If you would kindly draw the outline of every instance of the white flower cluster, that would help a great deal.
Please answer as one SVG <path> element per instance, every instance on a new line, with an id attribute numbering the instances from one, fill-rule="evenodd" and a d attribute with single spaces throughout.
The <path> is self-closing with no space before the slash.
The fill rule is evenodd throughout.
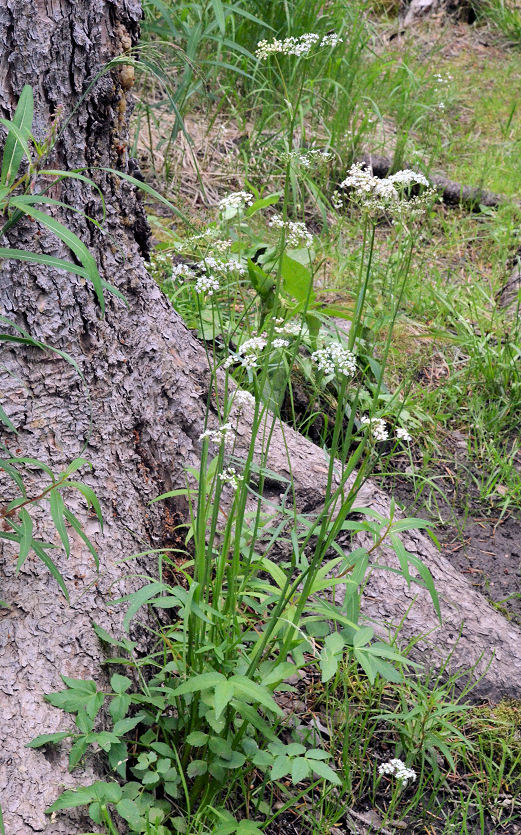
<path id="1" fill-rule="evenodd" d="M 286 233 L 286 241 L 291 247 L 296 247 L 302 244 L 308 248 L 312 246 L 313 240 L 313 236 L 307 229 L 304 223 L 286 220 L 285 222 L 279 214 L 274 214 L 268 225 L 273 228 L 277 228 L 284 229 Z"/>
<path id="2" fill-rule="evenodd" d="M 289 152 L 283 152 L 280 159 L 284 162 L 294 162 L 304 168 L 309 169 L 313 163 L 317 164 L 326 162 L 333 159 L 333 153 L 319 149 L 308 149 L 310 150 L 301 151 L 297 150 Z"/>
<path id="3" fill-rule="evenodd" d="M 334 47 L 343 42 L 343 39 L 335 33 L 331 33 L 324 36 L 321 36 L 315 33 L 306 33 L 298 37 L 288 37 L 283 40 L 275 39 L 270 42 L 266 40 L 262 40 L 258 43 L 256 51 L 256 57 L 261 60 L 265 60 L 272 54 L 294 55 L 299 57 L 308 55 L 314 48 L 327 47 Z"/>
<path id="4" fill-rule="evenodd" d="M 223 440 L 226 446 L 233 436 L 231 424 L 230 423 L 226 423 L 214 430 L 209 429 L 205 430 L 199 437 L 199 441 L 206 439 L 216 444 L 220 445 Z"/>
<path id="5" fill-rule="evenodd" d="M 237 354 L 241 356 L 248 353 L 258 353 L 263 350 L 266 345 L 266 339 L 264 335 L 262 336 L 252 337 L 244 342 L 239 346 L 237 350 Z"/>
<path id="6" fill-rule="evenodd" d="M 246 268 L 240 261 L 232 259 L 227 261 L 216 258 L 212 255 L 208 255 L 201 261 L 197 265 L 199 269 L 207 271 L 210 269 L 214 269 L 224 273 L 233 272 L 237 272 L 242 275 L 246 273 Z"/>
<path id="7" fill-rule="evenodd" d="M 415 782 L 417 776 L 415 771 L 405 766 L 405 764 L 399 758 L 394 758 L 389 761 L 384 763 L 379 766 L 378 771 L 380 775 L 391 775 L 396 777 L 396 779 L 403 783 L 404 789 L 409 782 Z"/>
<path id="8" fill-rule="evenodd" d="M 318 369 L 328 375 L 337 372 L 351 378 L 356 373 L 356 358 L 354 354 L 347 349 L 342 347 L 339 343 L 333 343 L 312 353 L 311 357 L 313 361 L 317 365 Z"/>
<path id="9" fill-rule="evenodd" d="M 297 320 L 293 320 L 286 322 L 282 319 L 277 319 L 276 322 L 277 323 L 274 328 L 274 332 L 286 336 L 299 336 L 302 331 L 302 327 L 301 323 Z"/>
<path id="10" fill-rule="evenodd" d="M 380 418 L 371 418 L 367 416 L 362 416 L 360 419 L 361 424 L 369 427 L 372 437 L 377 441 L 387 441 L 389 436 L 385 421 Z"/>
<path id="11" fill-rule="evenodd" d="M 435 194 L 434 190 L 429 188 L 429 182 L 423 174 L 408 169 L 400 171 L 385 178 L 378 178 L 362 163 L 355 163 L 350 169 L 347 176 L 340 184 L 340 188 L 351 188 L 363 208 L 370 212 L 382 212 L 389 211 L 398 215 L 414 215 L 424 211 L 428 203 Z M 420 197 L 416 196 L 410 200 L 405 200 L 405 190 L 414 185 L 419 185 L 428 189 Z"/>
<path id="12" fill-rule="evenodd" d="M 272 346 L 277 349 L 284 348 L 289 346 L 289 340 L 281 338 L 275 338 L 272 343 Z"/>
<path id="13" fill-rule="evenodd" d="M 407 442 L 411 442 L 412 438 L 408 430 L 402 427 L 397 427 L 396 430 L 396 435 L 397 439 Z"/>
<path id="14" fill-rule="evenodd" d="M 252 205 L 253 201 L 253 194 L 243 191 L 238 192 L 233 192 L 228 195 L 219 201 L 218 206 L 219 211 L 222 212 L 228 209 L 232 209 L 238 211 L 242 209 L 246 206 Z"/>
<path id="15" fill-rule="evenodd" d="M 248 406 L 254 407 L 255 403 L 255 398 L 251 394 L 251 393 L 245 390 L 238 389 L 235 393 L 233 399 L 233 407 L 238 416 L 243 415 L 244 409 Z"/>
<path id="16" fill-rule="evenodd" d="M 214 292 L 218 291 L 220 287 L 219 281 L 215 275 L 202 275 L 197 277 L 195 288 L 196 292 L 200 294 L 205 294 L 208 296 L 212 296 Z"/>
<path id="17" fill-rule="evenodd" d="M 243 480 L 242 476 L 238 475 L 234 467 L 228 467 L 223 470 L 218 477 L 223 483 L 228 484 L 235 490 L 237 490 L 240 482 Z"/>
<path id="18" fill-rule="evenodd" d="M 180 264 L 176 264 L 172 266 L 171 279 L 174 281 L 181 279 L 191 279 L 195 278 L 195 274 L 193 269 L 187 264 L 182 263 Z"/>

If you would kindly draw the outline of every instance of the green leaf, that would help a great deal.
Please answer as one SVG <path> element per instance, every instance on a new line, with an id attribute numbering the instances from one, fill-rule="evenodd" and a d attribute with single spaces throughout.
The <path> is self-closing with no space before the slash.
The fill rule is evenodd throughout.
<path id="1" fill-rule="evenodd" d="M 18 435 L 18 432 L 14 425 L 9 418 L 0 404 L 0 420 L 9 430 Z"/>
<path id="2" fill-rule="evenodd" d="M 52 805 L 46 809 L 46 814 L 50 814 L 55 811 L 74 808 L 89 804 L 98 799 L 98 792 L 99 782 L 91 785 L 72 790 L 67 790 L 61 794 L 57 800 Z"/>
<path id="3" fill-rule="evenodd" d="M 28 555 L 32 542 L 32 536 L 33 524 L 31 516 L 25 508 L 21 508 L 19 512 L 19 517 L 21 522 L 19 548 L 19 552 L 16 567 L 17 572 L 20 569 Z"/>
<path id="4" fill-rule="evenodd" d="M 334 772 L 332 768 L 322 761 L 316 760 L 312 762 L 312 769 L 314 773 L 331 783 L 335 785 L 341 785 L 341 781 L 337 774 Z"/>
<path id="5" fill-rule="evenodd" d="M 237 694 L 239 693 L 249 701 L 259 704 L 278 715 L 283 715 L 282 711 L 273 698 L 268 690 L 245 676 L 235 675 L 231 679 Z"/>
<path id="6" fill-rule="evenodd" d="M 224 681 L 220 682 L 215 686 L 214 699 L 214 707 L 216 719 L 218 720 L 234 696 L 234 685 L 229 681 Z"/>
<path id="7" fill-rule="evenodd" d="M 195 747 L 200 747 L 206 744 L 208 740 L 208 734 L 199 731 L 195 731 L 187 736 L 186 741 L 190 746 Z"/>
<path id="8" fill-rule="evenodd" d="M 120 675 L 116 673 L 111 676 L 110 685 L 112 689 L 115 693 L 120 694 L 126 692 L 129 688 L 131 686 L 132 682 L 128 677 Z"/>
<path id="9" fill-rule="evenodd" d="M 25 747 L 32 748 L 37 748 L 41 747 L 50 743 L 57 743 L 63 740 L 72 736 L 72 734 L 69 730 L 65 732 L 60 732 L 40 735 L 35 738 L 28 743 L 27 743 Z"/>
<path id="10" fill-rule="evenodd" d="M 70 544 L 64 520 L 64 513 L 65 507 L 63 499 L 58 489 L 53 489 L 48 495 L 50 506 L 51 515 L 55 526 L 63 545 L 68 558 L 70 555 Z"/>
<path id="11" fill-rule="evenodd" d="M 16 178 L 24 153 L 30 162 L 30 153 L 26 143 L 32 128 L 34 106 L 33 91 L 31 85 L 24 85 L 11 123 L 6 120 L 1 121 L 8 130 L 8 134 L 5 141 L 0 180 L 3 185 L 11 186 Z"/>
<path id="12" fill-rule="evenodd" d="M 289 774 L 292 766 L 292 762 L 290 758 L 284 755 L 282 755 L 275 758 L 271 771 L 271 777 L 273 780 L 277 780 Z"/>
<path id="13" fill-rule="evenodd" d="M 94 288 L 102 313 L 105 311 L 105 303 L 103 291 L 103 283 L 94 258 L 85 245 L 73 232 L 54 218 L 22 200 L 15 197 L 10 201 L 10 205 L 14 206 L 52 231 L 76 256 L 85 270 Z"/>
<path id="14" fill-rule="evenodd" d="M 314 296 L 312 289 L 312 274 L 310 270 L 294 259 L 285 254 L 283 254 L 281 264 L 281 274 L 285 291 L 303 305 L 309 298 L 310 302 Z"/>
<path id="15" fill-rule="evenodd" d="M 208 769 L 208 765 L 206 761 L 202 760 L 192 760 L 188 765 L 187 770 L 187 774 L 191 779 L 198 776 L 204 775 Z"/>
<path id="16" fill-rule="evenodd" d="M 291 774 L 292 783 L 295 785 L 308 777 L 311 772 L 312 767 L 308 760 L 303 757 L 297 757 L 292 761 Z"/>
<path id="17" fill-rule="evenodd" d="M 73 745 L 70 750 L 69 755 L 69 770 L 73 770 L 77 766 L 84 756 L 88 746 L 89 742 L 86 736 L 82 736 Z"/>
<path id="18" fill-rule="evenodd" d="M 93 557 L 97 569 L 99 570 L 99 557 L 97 551 L 88 537 L 85 533 L 77 517 L 68 509 L 64 506 L 64 516 L 67 521 L 84 542 Z"/>
<path id="19" fill-rule="evenodd" d="M 62 681 L 71 689 L 89 696 L 96 693 L 96 684 L 94 680 L 76 679 L 61 674 Z"/>
<path id="20" fill-rule="evenodd" d="M 157 594 L 165 589 L 164 583 L 154 582 L 143 587 L 129 597 L 130 605 L 123 622 L 124 631 L 128 631 L 131 621 L 134 616 L 141 607 L 146 604 Z"/>
<path id="21" fill-rule="evenodd" d="M 197 692 L 206 689 L 212 689 L 218 684 L 225 680 L 225 678 L 221 673 L 215 672 L 207 672 L 192 677 L 176 688 L 172 691 L 172 695 L 174 696 Z"/>
<path id="22" fill-rule="evenodd" d="M 369 643 L 369 641 L 373 638 L 374 634 L 374 630 L 370 627 L 362 627 L 356 631 L 353 636 L 353 647 L 361 647 Z"/>
<path id="23" fill-rule="evenodd" d="M 222 0 L 211 0 L 211 4 L 214 11 L 215 17 L 221 33 L 223 35 L 225 34 L 226 26 L 224 9 L 222 4 Z"/>
<path id="24" fill-rule="evenodd" d="M 116 808 L 117 813 L 126 821 L 131 825 L 133 830 L 138 831 L 142 831 L 147 826 L 141 815 L 139 807 L 134 801 L 127 798 L 123 798 L 117 803 Z"/>

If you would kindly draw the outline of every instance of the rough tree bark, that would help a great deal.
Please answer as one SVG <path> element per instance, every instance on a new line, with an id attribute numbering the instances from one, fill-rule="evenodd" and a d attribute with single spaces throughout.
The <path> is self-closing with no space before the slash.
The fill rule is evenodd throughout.
<path id="1" fill-rule="evenodd" d="M 135 189 L 99 172 L 94 175 L 106 198 L 107 216 L 104 236 L 80 215 L 60 216 L 94 251 L 102 274 L 125 294 L 128 307 L 111 297 L 104 320 L 90 288 L 81 279 L 50 269 L 4 261 L 0 274 L 0 310 L 37 338 L 69 352 L 79 364 L 91 393 L 93 428 L 85 454 L 94 467 L 86 478 L 101 499 L 105 520 L 104 532 L 78 509 L 99 551 L 102 566 L 99 578 L 81 542 L 75 540 L 70 559 L 59 562 L 72 596 L 68 606 L 40 562 L 27 560 L 19 577 L 14 576 L 14 554 L 6 548 L 1 557 L 2 597 L 12 603 L 0 618 L 0 799 L 8 835 L 47 831 L 57 834 L 92 830 L 92 825 L 71 816 L 60 816 L 50 824 L 43 811 L 63 787 L 93 776 L 93 764 L 82 774 L 68 775 L 66 750 L 46 755 L 23 747 L 36 734 L 67 728 L 68 718 L 42 701 L 42 694 L 60 687 L 59 673 L 103 681 L 103 651 L 90 627 L 93 620 L 110 631 L 119 629 L 121 612 L 106 603 L 140 583 L 117 561 L 147 547 L 169 545 L 172 507 L 148 506 L 148 499 L 183 482 L 184 466 L 196 463 L 209 383 L 204 351 L 171 308 L 145 270 L 142 257 L 144 216 Z M 35 87 L 36 123 L 41 136 L 60 103 L 68 114 L 92 78 L 103 64 L 136 42 L 140 8 L 137 0 L 37 0 L 7 0 L 0 10 L 0 109 L 9 117 L 25 82 Z M 89 429 L 90 408 L 83 385 L 73 370 L 57 356 L 15 346 L 3 349 L 0 374 L 1 400 L 18 430 L 15 450 L 36 455 L 58 469 L 78 454 Z M 519 686 L 521 633 L 507 623 L 440 558 L 424 536 L 406 536 L 404 543 L 427 561 L 439 582 L 446 620 L 440 643 L 444 650 L 454 644 L 463 616 L 468 620 L 454 662 L 463 666 L 482 649 L 501 647 L 502 656 L 486 679 L 488 687 L 515 693 Z M 126 170 L 128 73 L 115 72 L 101 79 L 68 126 L 53 163 L 55 167 L 110 166 Z M 294 433 L 279 426 L 271 445 L 269 467 L 288 471 L 280 434 L 286 430 L 296 486 L 304 504 L 314 506 L 323 500 L 326 467 L 324 453 Z M 399 620 L 411 596 L 394 575 L 386 574 L 384 581 L 371 580 L 366 610 L 384 620 Z M 11 230 L 5 244 L 70 258 L 53 236 L 25 221 Z M 101 219 L 101 204 L 86 185 L 71 181 L 57 196 Z M 430 603 L 421 594 L 404 633 L 425 631 L 434 625 Z M 373 502 L 384 514 L 389 505 L 386 497 L 372 485 L 366 486 L 363 503 Z M 239 431 L 239 444 L 247 443 L 248 425 L 243 419 Z"/>

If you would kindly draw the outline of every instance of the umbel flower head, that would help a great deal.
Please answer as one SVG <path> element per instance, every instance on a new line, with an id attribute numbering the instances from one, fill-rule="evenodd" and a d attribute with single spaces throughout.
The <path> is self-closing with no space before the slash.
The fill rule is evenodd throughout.
<path id="1" fill-rule="evenodd" d="M 417 776 L 415 770 L 408 768 L 399 758 L 394 758 L 389 761 L 381 764 L 378 769 L 379 775 L 390 775 L 395 776 L 397 780 L 401 782 L 404 788 L 406 787 L 409 781 L 414 782 Z"/>
<path id="2" fill-rule="evenodd" d="M 331 33 L 321 36 L 315 33 L 306 33 L 296 37 L 289 37 L 283 40 L 275 39 L 269 43 L 267 40 L 262 40 L 257 44 L 256 57 L 260 60 L 264 60 L 273 54 L 293 55 L 298 57 L 307 56 L 315 49 L 327 47 L 334 47 L 343 42 L 343 39 L 335 33 Z"/>
<path id="3" fill-rule="evenodd" d="M 385 178 L 379 178 L 373 175 L 364 163 L 355 163 L 350 169 L 347 176 L 340 184 L 341 189 L 350 189 L 363 210 L 371 214 L 389 213 L 400 217 L 404 216 L 413 217 L 424 213 L 427 207 L 436 196 L 434 189 L 430 188 L 429 182 L 423 174 L 407 169 L 395 173 Z M 408 199 L 406 191 L 414 186 L 421 186 L 424 190 L 421 194 Z"/>
<path id="4" fill-rule="evenodd" d="M 353 353 L 338 343 L 333 343 L 312 353 L 311 357 L 318 369 L 328 375 L 332 375 L 338 373 L 350 378 L 356 373 L 356 359 Z"/>

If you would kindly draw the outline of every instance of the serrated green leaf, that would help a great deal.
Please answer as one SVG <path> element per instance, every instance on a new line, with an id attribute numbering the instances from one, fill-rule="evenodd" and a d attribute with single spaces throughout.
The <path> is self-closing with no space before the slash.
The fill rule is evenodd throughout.
<path id="1" fill-rule="evenodd" d="M 120 694 L 125 693 L 129 689 L 132 684 L 132 680 L 127 677 L 116 673 L 111 676 L 110 685 L 112 689 L 116 694 Z"/>
<path id="2" fill-rule="evenodd" d="M 144 715 L 142 712 L 135 716 L 122 719 L 116 722 L 114 726 L 113 731 L 116 735 L 121 736 L 128 733 L 136 727 L 139 723 L 143 721 Z"/>
<path id="3" fill-rule="evenodd" d="M 126 632 L 129 629 L 131 620 L 140 608 L 145 605 L 157 594 L 158 594 L 165 589 L 164 584 L 157 582 L 148 584 L 130 596 L 130 605 L 128 609 L 123 622 L 123 626 Z"/>
<path id="4" fill-rule="evenodd" d="M 208 734 L 198 731 L 194 731 L 186 737 L 186 741 L 190 746 L 195 747 L 200 747 L 206 744 L 208 740 Z"/>
<path id="5" fill-rule="evenodd" d="M 82 759 L 88 747 L 88 739 L 84 736 L 75 741 L 69 752 L 69 770 L 73 770 L 79 763 Z"/>
<path id="6" fill-rule="evenodd" d="M 197 692 L 202 690 L 215 688 L 216 685 L 226 680 L 223 674 L 216 672 L 208 672 L 193 676 L 172 691 L 172 695 L 174 696 Z"/>

